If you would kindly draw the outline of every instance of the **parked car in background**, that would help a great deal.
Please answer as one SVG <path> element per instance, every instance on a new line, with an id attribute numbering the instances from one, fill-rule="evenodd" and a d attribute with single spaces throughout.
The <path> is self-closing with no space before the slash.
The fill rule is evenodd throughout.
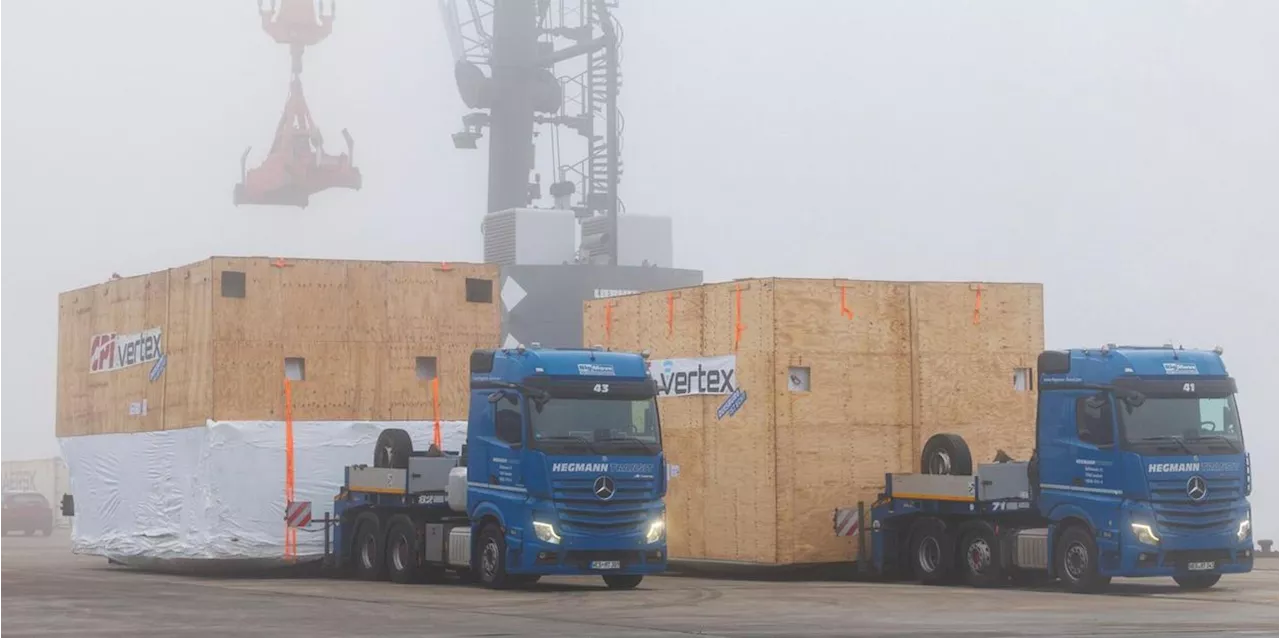
<path id="1" fill-rule="evenodd" d="M 47 537 L 53 531 L 54 513 L 47 499 L 39 492 L 11 492 L 3 494 L 3 509 L 0 513 L 0 526 L 4 535 L 20 530 L 24 535 L 31 535 L 38 532 Z"/>

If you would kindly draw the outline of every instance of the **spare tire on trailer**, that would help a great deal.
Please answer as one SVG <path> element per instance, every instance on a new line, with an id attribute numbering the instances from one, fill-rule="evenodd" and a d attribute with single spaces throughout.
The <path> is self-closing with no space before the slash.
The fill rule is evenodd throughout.
<path id="1" fill-rule="evenodd" d="M 413 444 L 410 436 L 405 430 L 396 428 L 387 428 L 380 433 L 375 445 L 374 458 L 374 467 L 381 468 L 407 469 L 409 459 L 413 452 Z"/>
<path id="2" fill-rule="evenodd" d="M 966 443 L 959 435 L 940 433 L 930 437 L 923 448 L 920 464 L 920 470 L 922 474 L 947 475 L 970 475 L 973 471 L 972 455 Z"/>

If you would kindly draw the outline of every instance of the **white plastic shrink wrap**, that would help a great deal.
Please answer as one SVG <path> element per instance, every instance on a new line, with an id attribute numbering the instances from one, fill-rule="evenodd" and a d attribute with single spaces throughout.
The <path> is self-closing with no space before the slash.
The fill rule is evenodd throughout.
<path id="1" fill-rule="evenodd" d="M 284 551 L 285 426 L 283 422 L 210 422 L 204 427 L 155 432 L 67 437 L 59 440 L 69 470 L 76 509 L 72 528 L 73 552 L 106 556 L 123 563 L 238 561 L 267 564 L 282 560 Z M 313 518 L 323 518 L 342 483 L 345 465 L 372 463 L 374 443 L 383 428 L 403 428 L 411 434 L 415 449 L 426 449 L 432 439 L 432 422 L 328 422 L 295 422 L 295 499 L 311 501 Z M 298 532 L 297 558 L 314 560 L 323 554 L 323 532 Z M 442 440 L 445 450 L 458 451 L 466 439 L 466 421 L 442 422 Z"/>

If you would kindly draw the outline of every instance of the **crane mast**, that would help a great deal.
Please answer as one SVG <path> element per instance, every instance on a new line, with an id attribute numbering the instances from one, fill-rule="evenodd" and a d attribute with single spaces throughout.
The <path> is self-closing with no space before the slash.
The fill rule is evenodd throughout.
<path id="1" fill-rule="evenodd" d="M 535 137 L 538 126 L 549 126 L 556 177 L 549 190 L 557 208 L 570 208 L 584 225 L 584 251 L 589 262 L 618 266 L 617 219 L 621 206 L 617 190 L 621 175 L 621 115 L 616 104 L 620 86 L 619 25 L 611 10 L 617 3 L 597 0 L 439 0 L 455 59 L 455 74 L 463 101 L 473 110 L 463 117 L 463 130 L 453 136 L 455 147 L 473 150 L 487 127 L 489 140 L 488 213 L 525 208 L 542 198 L 541 176 L 535 173 Z M 583 157 L 575 161 L 563 161 L 560 131 L 576 132 L 583 140 Z M 573 69 L 557 75 L 558 69 L 568 66 Z"/>

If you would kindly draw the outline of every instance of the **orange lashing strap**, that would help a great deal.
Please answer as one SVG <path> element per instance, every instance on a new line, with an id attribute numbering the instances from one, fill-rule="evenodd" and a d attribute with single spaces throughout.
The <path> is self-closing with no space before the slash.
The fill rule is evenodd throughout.
<path id="1" fill-rule="evenodd" d="M 442 450 L 442 438 L 440 414 L 439 374 L 432 380 L 431 384 L 434 422 L 433 431 L 433 443 L 437 449 Z"/>
<path id="2" fill-rule="evenodd" d="M 980 322 L 980 312 L 982 300 L 982 294 L 983 286 L 979 284 L 974 288 L 975 292 L 975 299 L 972 319 L 972 323 L 977 326 Z"/>
<path id="3" fill-rule="evenodd" d="M 840 314 L 850 320 L 854 319 L 854 313 L 847 305 L 847 287 L 842 285 L 841 287 L 840 304 Z"/>
<path id="4" fill-rule="evenodd" d="M 285 407 L 286 470 L 285 487 L 286 510 L 294 500 L 295 496 L 295 470 L 293 416 L 293 405 L 290 379 L 286 377 L 284 381 Z M 296 557 L 297 544 L 296 528 L 290 527 L 286 521 L 285 536 L 285 559 L 292 559 Z"/>
<path id="5" fill-rule="evenodd" d="M 734 340 L 734 352 L 737 353 L 741 336 L 746 327 L 742 322 L 741 318 L 742 302 L 742 289 L 740 284 L 735 286 L 735 317 Z"/>

